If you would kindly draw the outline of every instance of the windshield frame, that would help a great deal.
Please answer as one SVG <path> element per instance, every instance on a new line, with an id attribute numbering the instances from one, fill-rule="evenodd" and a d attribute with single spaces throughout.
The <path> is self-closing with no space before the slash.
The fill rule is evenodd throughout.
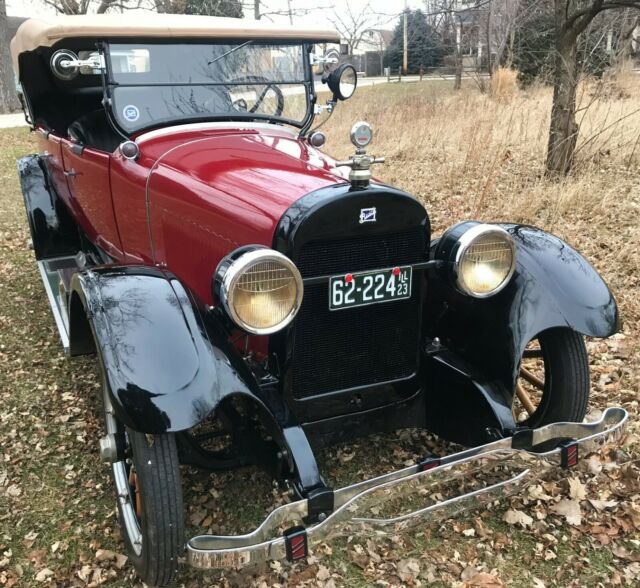
<path id="1" fill-rule="evenodd" d="M 126 87 L 133 87 L 137 85 L 141 87 L 166 87 L 184 85 L 171 83 L 139 84 L 123 84 L 115 81 L 111 59 L 110 42 L 106 41 L 99 44 L 98 50 L 103 56 L 105 66 L 102 73 L 104 103 L 109 119 L 119 133 L 128 138 L 159 128 L 201 122 L 265 122 L 288 125 L 300 129 L 300 135 L 305 134 L 312 124 L 315 116 L 315 105 L 317 100 L 310 56 L 316 43 L 307 40 L 243 38 L 213 39 L 208 38 L 190 39 L 169 39 L 165 40 L 153 39 L 119 40 L 112 44 L 120 45 L 125 43 L 150 45 L 185 44 L 223 44 L 233 42 L 239 46 L 249 42 L 270 45 L 298 45 L 302 47 L 304 77 L 302 81 L 288 82 L 278 82 L 278 85 L 301 85 L 305 87 L 307 109 L 303 120 L 298 120 L 267 114 L 235 112 L 227 114 L 210 114 L 159 121 L 132 131 L 122 128 L 113 110 L 113 98 L 112 91 L 119 86 Z M 207 83 L 185 84 L 196 86 L 229 86 L 227 82 L 211 82 Z"/>

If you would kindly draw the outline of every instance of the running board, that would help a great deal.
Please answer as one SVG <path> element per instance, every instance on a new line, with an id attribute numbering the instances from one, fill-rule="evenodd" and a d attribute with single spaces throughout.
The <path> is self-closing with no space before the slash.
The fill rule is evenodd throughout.
<path id="1" fill-rule="evenodd" d="M 441 458 L 431 457 L 413 466 L 336 490 L 334 494 L 334 510 L 319 523 L 311 525 L 304 524 L 309 512 L 309 505 L 306 499 L 284 505 L 272 511 L 260 526 L 252 533 L 235 536 L 200 535 L 187 542 L 187 564 L 197 568 L 238 568 L 249 565 L 284 559 L 295 561 L 305 559 L 313 546 L 339 536 L 359 534 L 396 534 L 418 524 L 426 524 L 455 515 L 468 508 L 490 503 L 500 497 L 512 494 L 554 467 L 573 468 L 581 457 L 620 442 L 626 429 L 628 414 L 623 408 L 608 408 L 600 420 L 592 423 L 555 423 L 536 429 L 519 431 L 516 435 Z M 534 447 L 546 442 L 554 442 L 557 448 L 541 453 L 533 452 Z"/>
<path id="2" fill-rule="evenodd" d="M 68 355 L 69 349 L 69 322 L 66 304 L 64 297 L 60 290 L 60 271 L 72 268 L 77 268 L 76 256 L 62 257 L 37 261 L 37 265 L 43 282 L 47 297 L 64 350 Z"/>

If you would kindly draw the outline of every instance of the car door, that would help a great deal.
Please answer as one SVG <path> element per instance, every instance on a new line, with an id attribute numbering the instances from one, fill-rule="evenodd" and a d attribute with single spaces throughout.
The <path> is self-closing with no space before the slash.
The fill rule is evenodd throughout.
<path id="1" fill-rule="evenodd" d="M 122 247 L 114 212 L 109 178 L 110 154 L 64 139 L 62 139 L 62 150 L 65 173 L 73 206 L 79 217 L 79 223 L 89 239 L 115 260 L 122 261 Z"/>

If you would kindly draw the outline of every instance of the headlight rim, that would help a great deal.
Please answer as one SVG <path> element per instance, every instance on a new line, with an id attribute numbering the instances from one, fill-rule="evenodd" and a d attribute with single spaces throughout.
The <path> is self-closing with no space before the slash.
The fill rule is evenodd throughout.
<path id="1" fill-rule="evenodd" d="M 515 242 L 511 234 L 505 229 L 498 225 L 485 223 L 481 223 L 471 227 L 460 236 L 456 245 L 456 249 L 453 263 L 456 286 L 462 293 L 479 299 L 483 299 L 495 296 L 505 288 L 510 282 L 516 268 L 516 247 Z M 464 255 L 473 244 L 478 237 L 494 233 L 504 237 L 511 251 L 512 259 L 510 270 L 504 279 L 498 287 L 486 293 L 480 292 L 476 292 L 467 287 L 463 279 L 459 268 Z"/>
<path id="2" fill-rule="evenodd" d="M 277 251 L 263 246 L 239 253 L 235 252 L 225 258 L 216 273 L 219 275 L 221 268 L 225 267 L 223 275 L 219 277 L 219 298 L 225 311 L 234 324 L 243 330 L 254 335 L 269 335 L 277 332 L 287 327 L 293 320 L 301 307 L 304 291 L 304 286 L 302 277 L 296 265 L 288 257 Z M 255 327 L 246 323 L 238 314 L 235 309 L 230 295 L 237 282 L 243 274 L 256 264 L 264 261 L 276 261 L 281 263 L 290 270 L 296 284 L 296 297 L 293 307 L 284 320 L 274 326 L 265 328 Z"/>

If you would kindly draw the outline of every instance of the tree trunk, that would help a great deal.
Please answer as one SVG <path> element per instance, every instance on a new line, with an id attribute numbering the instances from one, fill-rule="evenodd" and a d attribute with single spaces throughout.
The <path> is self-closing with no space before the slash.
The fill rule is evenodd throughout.
<path id="1" fill-rule="evenodd" d="M 462 73 L 463 65 L 462 57 L 461 36 L 462 32 L 460 22 L 456 26 L 456 43 L 455 66 L 455 71 L 454 90 L 461 90 Z"/>
<path id="2" fill-rule="evenodd" d="M 254 0 L 254 19 L 259 21 L 261 17 L 260 0 Z"/>
<path id="3" fill-rule="evenodd" d="M 572 31 L 568 32 L 563 23 L 556 23 L 559 30 L 556 36 L 556 52 L 554 68 L 554 89 L 546 166 L 549 173 L 554 174 L 567 174 L 572 166 L 578 134 L 578 127 L 575 116 L 576 112 L 576 97 L 578 81 L 577 69 L 577 36 Z"/>
<path id="4" fill-rule="evenodd" d="M 7 21 L 5 0 L 0 0 L 0 112 L 5 113 L 14 111 L 19 109 L 19 103 L 16 91 L 12 62 L 9 50 L 8 30 Z"/>
<path id="5" fill-rule="evenodd" d="M 638 17 L 630 15 L 630 10 L 626 10 L 624 18 L 621 28 L 620 38 L 617 51 L 616 60 L 618 63 L 622 63 L 631 57 L 632 50 L 633 34 L 638 24 Z"/>

